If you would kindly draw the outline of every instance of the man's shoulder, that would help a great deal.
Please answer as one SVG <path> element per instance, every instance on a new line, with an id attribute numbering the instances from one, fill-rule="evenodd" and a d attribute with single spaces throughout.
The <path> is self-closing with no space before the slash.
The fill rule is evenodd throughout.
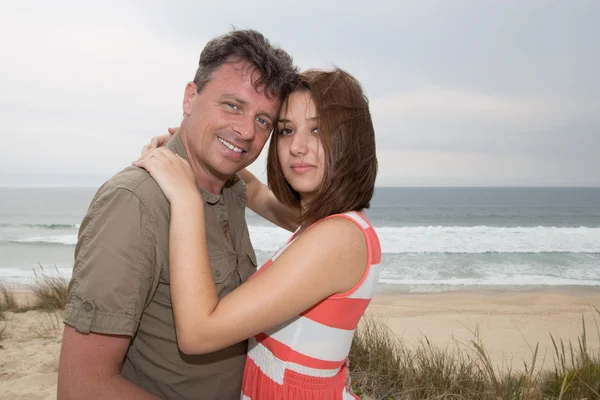
<path id="1" fill-rule="evenodd" d="M 147 171 L 141 168 L 135 167 L 128 167 L 119 172 L 104 183 L 97 193 L 106 195 L 115 194 L 123 191 L 132 193 L 136 197 L 140 199 L 143 203 L 169 203 L 164 195 L 160 187 Z"/>

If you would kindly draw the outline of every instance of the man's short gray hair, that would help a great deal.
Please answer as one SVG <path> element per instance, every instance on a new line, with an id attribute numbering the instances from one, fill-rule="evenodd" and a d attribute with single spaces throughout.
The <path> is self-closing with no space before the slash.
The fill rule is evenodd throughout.
<path id="1" fill-rule="evenodd" d="M 233 31 L 211 40 L 205 47 L 200 55 L 199 64 L 194 80 L 199 93 L 204 85 L 211 80 L 211 76 L 214 71 L 227 62 L 236 62 L 245 61 L 250 63 L 255 69 L 252 74 L 252 83 L 257 90 L 263 90 L 267 97 L 273 96 L 283 99 L 288 93 L 290 85 L 297 75 L 298 71 L 293 64 L 292 56 L 280 48 L 272 45 L 262 34 L 254 30 L 233 30 Z"/>

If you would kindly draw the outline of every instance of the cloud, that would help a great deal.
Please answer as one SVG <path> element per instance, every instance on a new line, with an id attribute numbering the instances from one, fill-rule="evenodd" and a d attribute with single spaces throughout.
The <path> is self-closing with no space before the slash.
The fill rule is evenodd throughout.
<path id="1" fill-rule="evenodd" d="M 311 0 L 295 4 L 265 0 L 226 3 L 142 1 L 88 3 L 71 0 L 48 3 L 25 0 L 4 5 L 0 20 L 0 141 L 0 184 L 36 175 L 59 181 L 68 175 L 107 177 L 130 163 L 145 142 L 180 122 L 183 87 L 194 74 L 200 50 L 209 39 L 228 31 L 232 27 L 255 28 L 291 53 L 301 68 L 341 66 L 360 80 L 369 96 L 376 129 L 381 183 L 409 184 L 427 182 L 566 184 L 576 182 L 600 185 L 600 162 L 594 150 L 600 146 L 600 80 L 596 78 L 600 60 L 595 39 L 600 33 L 594 18 L 600 11 L 600 3 L 587 0 L 572 4 L 559 1 L 485 2 L 470 0 L 414 2 L 383 1 L 372 4 L 351 0 L 343 4 Z M 264 180 L 264 156 L 252 167 Z"/>
<path id="2" fill-rule="evenodd" d="M 449 151 L 512 152 L 526 151 L 535 153 L 560 143 L 564 144 L 567 131 L 571 149 L 582 146 L 586 148 L 592 143 L 600 140 L 597 131 L 600 121 L 595 110 L 600 109 L 600 105 L 570 101 L 566 99 L 509 97 L 501 95 L 444 89 L 437 87 L 426 87 L 415 90 L 390 94 L 373 100 L 371 106 L 379 144 L 401 149 Z"/>

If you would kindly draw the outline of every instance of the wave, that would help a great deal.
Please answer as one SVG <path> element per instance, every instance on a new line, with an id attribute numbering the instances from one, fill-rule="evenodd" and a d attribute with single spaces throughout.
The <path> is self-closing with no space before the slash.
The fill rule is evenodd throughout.
<path id="1" fill-rule="evenodd" d="M 25 227 L 29 228 L 48 229 L 52 230 L 57 229 L 79 229 L 80 224 L 16 224 L 0 223 L 0 228 L 10 227 L 12 228 Z"/>
<path id="2" fill-rule="evenodd" d="M 472 227 L 450 226 L 419 226 L 417 227 L 389 227 L 375 228 L 380 238 L 383 253 L 392 254 L 435 253 L 477 254 L 482 253 L 600 253 L 600 228 L 579 227 L 575 228 L 557 227 L 499 227 L 477 226 Z M 289 238 L 290 234 L 282 229 L 269 227 L 251 227 L 250 231 L 254 246 L 257 250 L 274 252 Z"/>
<path id="3" fill-rule="evenodd" d="M 58 235 L 54 236 L 38 236 L 21 238 L 0 240 L 0 243 L 18 244 L 41 245 L 61 245 L 72 246 L 76 245 L 77 241 L 77 235 Z"/>
<path id="4" fill-rule="evenodd" d="M 66 279 L 70 279 L 72 274 L 72 264 L 64 264 L 56 265 L 56 264 L 51 268 L 45 268 L 41 272 L 38 265 L 32 265 L 28 268 L 8 267 L 0 267 L 0 282 L 6 284 L 10 287 L 14 284 L 18 290 L 27 289 L 27 286 L 34 284 L 38 281 L 40 274 L 50 277 L 61 277 Z"/>
<path id="5" fill-rule="evenodd" d="M 464 254 L 502 253 L 600 253 L 600 228 L 580 227 L 576 228 L 554 227 L 495 227 L 481 226 L 469 227 L 447 226 L 391 227 L 376 228 L 380 238 L 383 252 L 389 254 L 406 254 L 439 253 Z M 275 253 L 287 240 L 292 234 L 280 228 L 255 226 L 250 226 L 249 230 L 255 250 L 267 253 Z M 70 235 L 42 235 L 0 240 L 2 242 L 25 244 L 75 245 L 77 241 L 77 234 Z"/>

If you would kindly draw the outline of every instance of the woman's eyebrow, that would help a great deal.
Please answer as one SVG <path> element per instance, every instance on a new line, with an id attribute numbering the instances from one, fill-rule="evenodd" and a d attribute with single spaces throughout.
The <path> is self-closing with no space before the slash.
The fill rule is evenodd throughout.
<path id="1" fill-rule="evenodd" d="M 286 119 L 279 119 L 278 122 L 281 123 L 291 123 L 291 121 Z M 307 119 L 307 120 L 312 121 L 318 121 L 319 119 L 319 117 L 312 117 Z"/>

